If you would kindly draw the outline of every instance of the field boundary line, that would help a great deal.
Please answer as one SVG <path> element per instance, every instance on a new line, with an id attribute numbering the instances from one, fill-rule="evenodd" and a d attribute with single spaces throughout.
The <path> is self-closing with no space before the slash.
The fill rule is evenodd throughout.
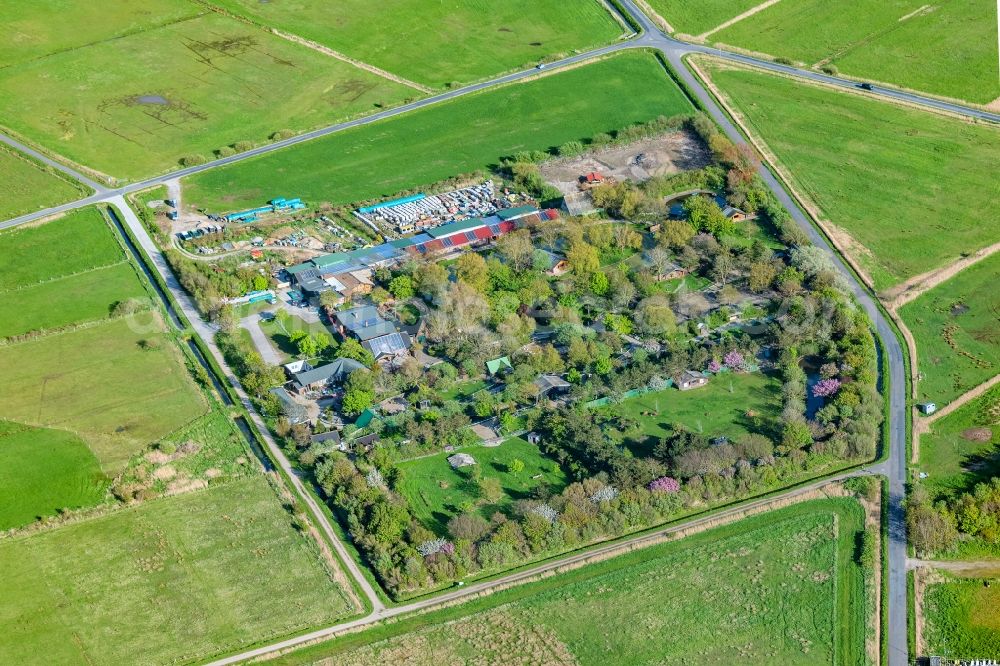
<path id="1" fill-rule="evenodd" d="M 107 264 L 96 266 L 72 273 L 58 276 L 32 283 L 14 287 L 8 289 L 0 290 L 0 296 L 16 292 L 30 289 L 73 278 L 77 278 L 88 273 L 109 269 L 126 263 L 130 263 L 130 259 L 126 255 L 119 261 Z"/>
<path id="2" fill-rule="evenodd" d="M 270 32 L 279 37 L 291 42 L 299 44 L 325 55 L 336 59 L 378 76 L 426 94 L 433 94 L 436 90 L 407 79 L 365 62 L 355 59 L 328 47 L 303 37 L 274 28 L 269 28 Z"/>
<path id="3" fill-rule="evenodd" d="M 952 413 L 961 407 L 984 394 L 1000 382 L 1000 373 L 990 379 L 964 393 L 933 414 L 925 418 L 919 418 L 914 420 L 911 462 L 916 463 L 919 457 L 920 436 L 928 433 L 932 424 L 938 420 Z M 916 391 L 914 383 L 914 399 Z"/>
<path id="4" fill-rule="evenodd" d="M 885 291 L 884 299 L 888 307 L 896 309 L 918 298 L 935 287 L 1000 251 L 1000 242 L 978 250 L 967 257 L 963 257 L 948 265 L 913 277 Z"/>
<path id="5" fill-rule="evenodd" d="M 704 42 L 711 35 L 735 24 L 780 2 L 780 0 L 767 0 L 761 3 L 711 29 L 695 37 L 696 40 Z"/>

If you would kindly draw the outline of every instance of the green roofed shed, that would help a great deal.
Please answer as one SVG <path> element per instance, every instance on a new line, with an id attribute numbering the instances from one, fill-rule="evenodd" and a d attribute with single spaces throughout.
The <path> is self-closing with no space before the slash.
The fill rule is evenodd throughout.
<path id="1" fill-rule="evenodd" d="M 357 419 L 354 424 L 359 429 L 367 427 L 374 419 L 376 415 L 372 410 L 366 409 L 361 413 Z"/>

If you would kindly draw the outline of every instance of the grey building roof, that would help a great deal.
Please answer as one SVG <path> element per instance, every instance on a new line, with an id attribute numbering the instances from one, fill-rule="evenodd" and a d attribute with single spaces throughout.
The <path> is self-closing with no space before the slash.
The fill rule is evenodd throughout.
<path id="1" fill-rule="evenodd" d="M 270 393 L 276 396 L 281 403 L 283 412 L 290 422 L 294 424 L 301 423 L 308 419 L 308 415 L 306 407 L 294 401 L 290 394 L 284 388 L 279 387 L 270 389 Z"/>
<path id="2" fill-rule="evenodd" d="M 383 318 L 379 313 L 377 308 L 371 305 L 366 305 L 335 313 L 335 322 L 363 342 L 368 340 L 398 332 L 395 325 Z"/>
<path id="3" fill-rule="evenodd" d="M 365 369 L 364 365 L 353 359 L 339 358 L 328 364 L 294 374 L 295 381 L 301 386 L 307 386 L 319 382 L 330 381 L 343 382 L 349 374 L 359 369 Z"/>
<path id="4" fill-rule="evenodd" d="M 395 332 L 362 342 L 362 346 L 372 352 L 376 359 L 386 356 L 398 354 L 406 351 L 411 345 L 411 337 L 404 332 Z"/>

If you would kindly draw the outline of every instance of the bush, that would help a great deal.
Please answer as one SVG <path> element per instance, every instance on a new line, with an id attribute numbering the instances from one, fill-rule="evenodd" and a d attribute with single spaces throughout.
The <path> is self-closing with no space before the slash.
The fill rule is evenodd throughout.
<path id="1" fill-rule="evenodd" d="M 230 146 L 225 146 L 215 151 L 217 156 L 221 158 L 228 157 L 236 154 L 236 150 Z"/>
<path id="2" fill-rule="evenodd" d="M 183 157 L 179 160 L 179 164 L 183 167 L 189 167 L 204 164 L 207 160 L 203 155 L 197 154 L 190 154 Z"/>
<path id="3" fill-rule="evenodd" d="M 232 146 L 238 154 L 239 153 L 246 152 L 252 149 L 254 146 L 253 142 L 243 140 L 245 141 L 238 141 Z"/>
<path id="4" fill-rule="evenodd" d="M 283 129 L 275 132 L 270 135 L 270 139 L 275 141 L 287 139 L 295 136 L 295 131 L 288 129 Z"/>

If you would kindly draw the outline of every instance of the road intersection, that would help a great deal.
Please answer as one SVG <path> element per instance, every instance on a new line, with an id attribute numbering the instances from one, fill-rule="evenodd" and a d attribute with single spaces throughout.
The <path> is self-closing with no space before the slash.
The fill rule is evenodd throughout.
<path id="1" fill-rule="evenodd" d="M 541 73 L 535 68 L 434 95 L 389 110 L 306 133 L 232 156 L 118 187 L 105 185 L 1 133 L 0 140 L 56 169 L 94 190 L 93 194 L 79 200 L 0 222 L 0 230 L 92 204 L 105 203 L 115 206 L 169 288 L 193 327 L 224 371 L 264 439 L 269 452 L 303 498 L 316 522 L 331 542 L 373 609 L 363 617 L 213 662 L 213 666 L 235 663 L 333 636 L 395 616 L 426 609 L 521 582 L 629 545 L 638 548 L 679 530 L 815 490 L 828 483 L 853 476 L 876 474 L 889 477 L 888 612 L 888 665 L 903 666 L 909 663 L 907 644 L 906 545 L 904 502 L 906 473 L 905 462 L 907 414 L 903 351 L 890 321 L 870 291 L 853 274 L 822 233 L 817 230 L 774 174 L 763 165 L 759 174 L 815 245 L 826 250 L 850 283 L 859 302 L 873 322 L 887 362 L 888 376 L 884 377 L 889 403 L 889 455 L 886 461 L 862 470 L 843 474 L 663 530 L 591 550 L 493 580 L 472 584 L 428 599 L 388 608 L 339 538 L 337 532 L 272 437 L 213 341 L 216 329 L 201 318 L 188 294 L 183 290 L 156 244 L 124 199 L 124 195 L 163 184 L 179 178 L 212 169 L 483 90 L 537 76 Z M 660 51 L 698 102 L 736 144 L 746 144 L 745 138 L 708 91 L 684 64 L 683 57 L 696 54 L 708 55 L 833 86 L 855 89 L 858 82 L 696 44 L 685 43 L 668 36 L 630 0 L 620 0 L 627 17 L 642 28 L 634 38 L 548 64 L 545 71 L 556 70 L 627 49 L 648 48 Z M 941 112 L 946 112 L 984 121 L 1000 123 L 1000 115 L 901 90 L 878 86 L 865 93 Z"/>

